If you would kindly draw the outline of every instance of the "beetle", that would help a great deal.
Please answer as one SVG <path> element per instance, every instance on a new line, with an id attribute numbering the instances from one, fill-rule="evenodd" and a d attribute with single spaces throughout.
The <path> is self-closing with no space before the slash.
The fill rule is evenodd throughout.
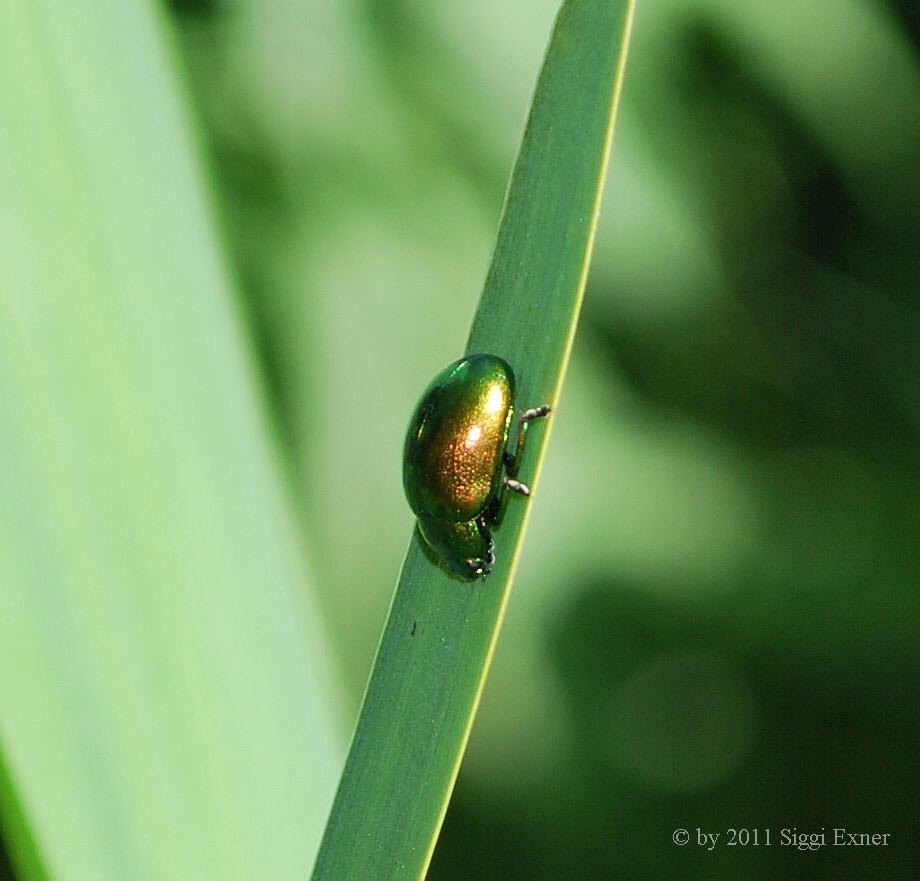
<path id="1" fill-rule="evenodd" d="M 530 422 L 546 416 L 552 411 L 548 404 L 527 410 L 521 415 L 514 454 L 507 449 L 514 412 L 515 376 L 508 362 L 492 354 L 471 354 L 451 363 L 432 380 L 417 404 L 406 435 L 403 460 L 403 482 L 408 503 L 418 519 L 419 532 L 426 545 L 452 575 L 467 582 L 488 576 L 495 558 L 491 529 L 499 525 L 509 491 L 527 497 L 531 490 L 517 478 Z"/>

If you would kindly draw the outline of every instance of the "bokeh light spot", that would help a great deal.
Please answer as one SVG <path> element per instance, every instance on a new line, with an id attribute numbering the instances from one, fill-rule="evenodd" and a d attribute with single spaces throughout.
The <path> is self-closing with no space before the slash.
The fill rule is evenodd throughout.
<path id="1" fill-rule="evenodd" d="M 698 651 L 683 651 L 656 658 L 633 673 L 614 697 L 611 722 L 611 759 L 626 774 L 639 782 L 674 790 L 682 790 L 712 785 L 735 771 L 750 751 L 756 731 L 756 701 L 745 679 L 718 657 Z"/>

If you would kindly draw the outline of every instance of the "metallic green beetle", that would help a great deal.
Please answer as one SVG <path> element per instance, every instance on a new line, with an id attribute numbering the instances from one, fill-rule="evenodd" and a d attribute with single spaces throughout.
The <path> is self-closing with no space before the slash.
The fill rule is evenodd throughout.
<path id="1" fill-rule="evenodd" d="M 508 490 L 529 497 L 530 488 L 516 479 L 530 421 L 547 416 L 551 409 L 546 405 L 527 410 L 521 415 L 515 453 L 507 451 L 508 437 L 513 417 L 514 373 L 506 361 L 494 355 L 475 353 L 453 363 L 436 376 L 421 397 L 408 428 L 404 450 L 403 479 L 407 499 L 418 520 L 420 535 L 450 574 L 467 581 L 486 577 L 494 560 L 493 543 L 490 528 L 499 524 Z"/>

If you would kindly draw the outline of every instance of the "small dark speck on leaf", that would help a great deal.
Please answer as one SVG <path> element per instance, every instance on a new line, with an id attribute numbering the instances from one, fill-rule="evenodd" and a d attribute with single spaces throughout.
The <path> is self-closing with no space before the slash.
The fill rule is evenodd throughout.
<path id="1" fill-rule="evenodd" d="M 414 637 L 416 635 L 417 629 L 417 622 L 413 621 L 412 627 L 411 629 L 410 636 Z"/>

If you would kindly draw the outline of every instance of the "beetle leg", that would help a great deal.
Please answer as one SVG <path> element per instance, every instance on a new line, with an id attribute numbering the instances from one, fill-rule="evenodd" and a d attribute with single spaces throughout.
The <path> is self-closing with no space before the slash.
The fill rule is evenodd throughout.
<path id="1" fill-rule="evenodd" d="M 494 543 L 491 532 L 485 521 L 485 516 L 480 516 L 475 522 L 480 535 L 486 543 L 486 551 L 482 567 L 481 576 L 484 580 L 487 575 L 491 573 L 491 566 L 495 563 L 494 548 Z"/>
<path id="2" fill-rule="evenodd" d="M 552 410 L 551 406 L 547 405 L 542 405 L 538 407 L 527 409 L 521 417 L 521 422 L 528 422 L 534 419 L 546 417 Z"/>
<path id="3" fill-rule="evenodd" d="M 527 485 L 511 477 L 506 477 L 504 481 L 504 487 L 509 490 L 525 497 L 530 496 L 530 490 Z"/>
<path id="4" fill-rule="evenodd" d="M 496 528 L 500 523 L 503 515 L 509 492 L 525 497 L 529 497 L 531 491 L 527 485 L 517 479 L 518 468 L 525 448 L 528 424 L 533 420 L 546 417 L 551 411 L 551 407 L 545 405 L 527 410 L 521 415 L 515 450 L 513 454 L 506 450 L 503 457 L 503 461 L 506 473 L 499 491 L 482 515 L 482 520 Z"/>
<path id="5" fill-rule="evenodd" d="M 520 417 L 515 452 L 512 454 L 505 451 L 504 460 L 507 475 L 512 479 L 516 477 L 526 443 L 528 424 L 535 419 L 544 418 L 552 412 L 552 408 L 547 404 L 526 410 Z M 521 494 L 527 495 L 530 491 Z M 520 491 L 512 488 L 516 492 Z"/>
<path id="6" fill-rule="evenodd" d="M 527 485 L 511 477 L 505 476 L 500 491 L 485 510 L 483 517 L 491 526 L 496 527 L 500 526 L 510 491 L 527 498 L 530 494 L 530 490 Z"/>

